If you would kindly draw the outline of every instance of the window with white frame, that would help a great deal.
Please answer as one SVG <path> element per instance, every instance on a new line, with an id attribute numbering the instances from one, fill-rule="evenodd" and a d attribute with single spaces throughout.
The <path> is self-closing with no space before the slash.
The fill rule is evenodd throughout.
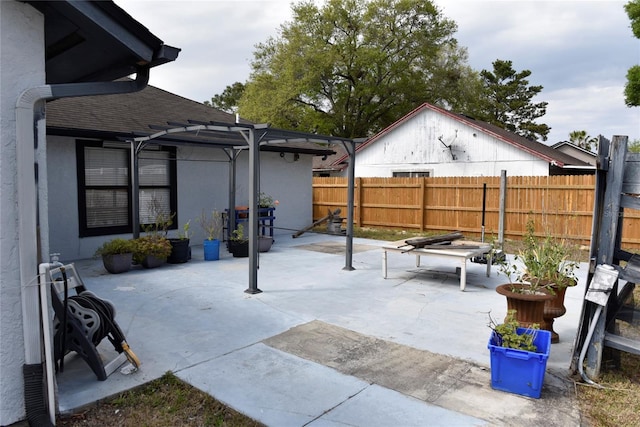
<path id="1" fill-rule="evenodd" d="M 101 142 L 89 141 L 81 141 L 77 144 L 79 232 L 81 237 L 125 233 L 132 232 L 130 171 L 131 165 L 129 147 L 123 144 L 121 148 L 116 144 L 104 146 Z M 140 204 L 139 215 L 141 225 L 153 223 L 156 213 L 169 214 L 176 211 L 176 183 L 175 162 L 171 159 L 175 157 L 175 148 L 163 148 L 155 150 L 143 150 L 139 155 L 139 196 Z"/>

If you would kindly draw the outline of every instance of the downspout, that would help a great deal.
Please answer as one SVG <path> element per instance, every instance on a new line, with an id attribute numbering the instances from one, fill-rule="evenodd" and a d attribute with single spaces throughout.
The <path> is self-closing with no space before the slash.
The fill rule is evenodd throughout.
<path id="1" fill-rule="evenodd" d="M 136 79 L 132 81 L 76 83 L 39 86 L 25 90 L 16 101 L 16 145 L 18 208 L 18 234 L 20 266 L 21 299 L 25 353 L 25 362 L 23 369 L 25 384 L 25 403 L 27 415 L 30 425 L 35 426 L 55 425 L 55 408 L 49 408 L 49 422 L 46 422 L 46 402 L 42 385 L 43 376 L 40 316 L 49 314 L 40 312 L 38 287 L 35 283 L 41 256 L 38 252 L 37 223 L 38 214 L 37 183 L 35 151 L 38 145 L 35 129 L 38 116 L 35 108 L 46 100 L 58 98 L 130 93 L 144 89 L 147 85 L 149 76 L 149 67 L 144 67 L 137 70 Z"/>

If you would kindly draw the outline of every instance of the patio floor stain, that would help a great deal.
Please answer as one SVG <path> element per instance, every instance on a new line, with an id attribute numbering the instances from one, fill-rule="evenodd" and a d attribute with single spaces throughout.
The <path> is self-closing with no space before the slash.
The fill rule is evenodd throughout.
<path id="1" fill-rule="evenodd" d="M 316 320 L 297 326 L 263 341 L 268 346 L 332 368 L 342 373 L 388 388 L 431 404 L 486 420 L 492 425 L 520 425 L 525 422 L 530 425 L 564 426 L 573 424 L 572 417 L 572 398 L 564 392 L 545 385 L 546 404 L 540 405 L 541 401 L 490 389 L 490 370 L 466 361 L 364 335 L 350 330 Z M 491 399 L 478 399 L 477 396 L 487 396 L 488 392 Z M 522 419 L 524 413 L 527 420 Z"/>

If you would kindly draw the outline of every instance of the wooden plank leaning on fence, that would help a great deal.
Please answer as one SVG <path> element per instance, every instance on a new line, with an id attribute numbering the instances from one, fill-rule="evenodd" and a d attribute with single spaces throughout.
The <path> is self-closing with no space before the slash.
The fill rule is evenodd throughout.
<path id="1" fill-rule="evenodd" d="M 334 211 L 328 210 L 328 214 L 324 217 L 314 222 L 309 226 L 308 226 L 303 229 L 298 231 L 292 235 L 293 238 L 297 238 L 304 233 L 321 224 L 328 221 L 332 221 L 334 217 L 338 216 L 342 212 L 339 208 Z"/>

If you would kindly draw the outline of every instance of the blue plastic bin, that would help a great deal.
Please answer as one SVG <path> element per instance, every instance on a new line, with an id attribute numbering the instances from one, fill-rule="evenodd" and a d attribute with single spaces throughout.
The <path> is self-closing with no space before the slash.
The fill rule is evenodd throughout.
<path id="1" fill-rule="evenodd" d="M 495 389 L 535 398 L 539 398 L 543 384 L 551 343 L 551 331 L 538 330 L 533 342 L 537 347 L 538 352 L 532 352 L 502 347 L 497 345 L 497 338 L 495 332 L 493 332 L 488 344 L 491 360 L 491 386 Z M 524 333 L 528 329 L 522 328 L 516 329 L 519 334 Z"/>

